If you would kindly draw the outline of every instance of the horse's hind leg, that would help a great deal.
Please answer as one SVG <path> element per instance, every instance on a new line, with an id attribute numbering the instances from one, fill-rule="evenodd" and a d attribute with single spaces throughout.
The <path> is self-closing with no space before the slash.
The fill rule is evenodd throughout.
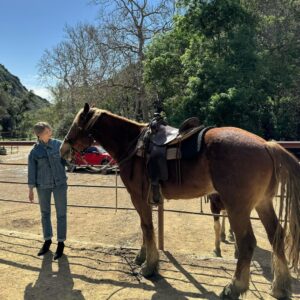
<path id="1" fill-rule="evenodd" d="M 221 257 L 221 250 L 220 246 L 221 240 L 221 232 L 220 217 L 215 215 L 214 217 L 213 215 L 214 221 L 215 241 L 215 248 L 213 251 L 214 255 L 218 257 Z M 214 195 L 209 195 L 211 212 L 214 214 L 215 214 L 219 215 L 221 210 L 220 209 L 216 201 L 220 201 L 218 199 L 219 195 L 217 194 L 212 194 Z"/>
<path id="2" fill-rule="evenodd" d="M 221 230 L 220 237 L 222 242 L 226 242 L 226 234 L 225 232 L 226 228 L 225 224 L 226 222 L 225 218 L 226 220 L 226 215 L 227 215 L 225 210 L 221 210 L 222 216 L 222 221 Z"/>
<path id="3" fill-rule="evenodd" d="M 158 252 L 155 241 L 155 237 L 153 224 L 152 217 L 152 211 L 151 207 L 147 203 L 147 201 L 133 201 L 136 200 L 132 198 L 132 201 L 136 209 L 139 214 L 141 222 L 141 226 L 143 234 L 143 244 L 135 260 L 137 264 L 141 265 L 143 264 L 141 272 L 143 276 L 148 277 L 152 276 L 157 270 L 159 257 Z"/>
<path id="4" fill-rule="evenodd" d="M 291 281 L 284 250 L 284 240 L 283 231 L 282 227 L 278 223 L 278 219 L 275 213 L 271 198 L 269 199 L 256 208 L 257 212 L 264 226 L 273 249 L 273 255 L 272 260 L 274 276 L 272 287 L 272 294 L 274 298 L 280 299 L 289 298 L 291 293 Z M 278 243 L 274 243 L 276 231 L 277 229 L 278 231 L 280 242 Z"/>
<path id="5" fill-rule="evenodd" d="M 249 283 L 250 265 L 254 249 L 256 246 L 256 240 L 252 228 L 250 220 L 250 211 L 247 215 L 246 213 L 242 214 L 237 211 L 235 212 L 227 210 L 230 223 L 233 230 L 235 234 L 236 239 L 236 243 L 239 253 L 236 269 L 232 282 L 225 287 L 221 295 L 221 298 L 226 299 L 238 299 L 240 295 L 247 291 L 249 287 Z"/>
<path id="6" fill-rule="evenodd" d="M 231 228 L 231 227 L 230 225 L 229 230 L 228 238 L 230 242 L 235 242 L 234 234 Z"/>

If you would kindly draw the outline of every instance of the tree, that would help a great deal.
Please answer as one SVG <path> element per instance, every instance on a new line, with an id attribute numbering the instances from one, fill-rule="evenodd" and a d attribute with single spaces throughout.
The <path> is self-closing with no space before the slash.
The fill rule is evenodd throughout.
<path id="1" fill-rule="evenodd" d="M 121 108 L 124 101 L 133 109 L 123 111 L 128 112 L 136 118 L 140 117 L 148 120 L 151 97 L 146 94 L 142 76 L 142 65 L 144 58 L 144 47 L 153 35 L 164 30 L 169 26 L 173 12 L 174 0 L 160 0 L 152 4 L 146 0 L 140 1 L 132 1 L 114 0 L 112 1 L 91 1 L 99 8 L 101 17 L 98 25 L 80 24 L 74 27 L 67 26 L 65 30 L 66 38 L 54 48 L 50 50 L 46 50 L 39 63 L 40 76 L 45 79 L 51 84 L 51 79 L 60 85 L 60 90 L 69 95 L 63 99 L 68 99 L 68 110 L 73 112 L 86 101 L 104 106 Z"/>
<path id="2" fill-rule="evenodd" d="M 149 116 L 149 110 L 152 105 L 153 100 L 153 96 L 147 95 L 143 80 L 143 64 L 145 57 L 144 53 L 146 44 L 157 34 L 164 32 L 170 28 L 173 15 L 175 0 L 161 0 L 154 3 L 146 0 L 115 0 L 111 1 L 105 0 L 95 0 L 94 3 L 100 7 L 100 27 L 104 35 L 103 43 L 112 51 L 119 54 L 120 59 L 120 68 L 116 68 L 116 73 L 111 77 L 109 82 L 111 86 L 118 87 L 134 95 L 135 100 L 134 107 L 134 118 L 148 120 Z M 115 74 L 126 69 L 127 77 L 127 83 L 117 80 L 123 77 Z M 107 14 L 108 10 L 111 13 Z"/>
<path id="3" fill-rule="evenodd" d="M 258 21 L 257 32 L 257 40 L 258 50 L 263 62 L 260 67 L 265 71 L 262 79 L 264 88 L 274 103 L 275 125 L 276 130 L 273 137 L 277 139 L 300 139 L 300 121 L 300 59 L 300 44 L 299 40 L 300 24 L 300 0 L 276 0 L 271 2 L 266 0 L 251 0 L 243 2 L 245 6 L 256 15 Z"/>
<path id="4" fill-rule="evenodd" d="M 39 71 L 40 77 L 50 83 L 53 81 L 60 86 L 60 91 L 64 90 L 68 95 L 66 100 L 68 104 L 68 110 L 74 113 L 82 103 L 82 99 L 78 98 L 78 89 L 83 90 L 85 100 L 90 98 L 90 86 L 94 84 L 96 80 L 101 81 L 109 76 L 108 70 L 111 66 L 108 62 L 107 51 L 101 47 L 99 31 L 95 26 L 86 24 L 79 24 L 73 28 L 68 26 L 65 28 L 66 38 L 51 50 L 46 50 L 39 62 Z"/>
<path id="5" fill-rule="evenodd" d="M 171 32 L 153 40 L 146 53 L 145 74 L 146 83 L 150 86 L 157 86 L 162 99 L 163 105 L 172 123 L 177 125 L 184 119 L 193 115 L 198 116 L 203 123 L 219 125 L 233 125 L 244 128 L 257 133 L 267 138 L 278 137 L 279 121 L 283 116 L 282 103 L 296 104 L 292 100 L 299 96 L 299 21 L 299 1 L 276 0 L 276 5 L 281 9 L 275 19 L 271 14 L 273 2 L 265 1 L 256 1 L 221 0 L 209 1 L 183 0 L 181 14 L 175 17 L 175 25 Z M 265 9 L 260 9 L 260 3 L 265 3 Z M 283 27 L 288 24 L 288 31 L 284 32 Z M 280 101 L 281 97 L 288 97 L 288 100 Z M 291 116 L 290 120 L 296 120 L 295 116 Z"/>

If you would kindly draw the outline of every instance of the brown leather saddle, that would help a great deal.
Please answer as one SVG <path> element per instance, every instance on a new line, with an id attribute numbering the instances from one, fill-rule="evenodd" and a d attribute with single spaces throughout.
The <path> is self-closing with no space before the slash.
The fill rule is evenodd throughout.
<path id="1" fill-rule="evenodd" d="M 158 126 L 155 133 L 151 133 L 151 129 L 146 130 L 145 134 L 139 139 L 137 146 L 137 156 L 144 156 L 146 155 L 149 142 L 157 146 L 167 148 L 166 152 L 166 156 L 167 160 L 177 159 L 181 159 L 182 157 L 180 149 L 180 145 L 181 143 L 194 135 L 198 134 L 197 141 L 197 153 L 202 149 L 202 142 L 204 134 L 212 127 L 205 127 L 202 125 L 200 125 L 199 119 L 195 117 L 191 117 L 183 122 L 179 128 L 172 127 L 168 125 L 162 124 Z M 146 142 L 144 137 L 147 136 L 150 141 Z"/>
<path id="2" fill-rule="evenodd" d="M 139 140 L 137 144 L 137 155 L 146 158 L 146 165 L 148 174 L 151 184 L 151 196 L 148 196 L 148 202 L 152 205 L 157 205 L 162 203 L 162 195 L 160 191 L 160 184 L 168 179 L 168 171 L 167 160 L 176 160 L 178 167 L 178 172 L 177 176 L 178 182 L 181 182 L 180 159 L 191 158 L 196 156 L 201 149 L 203 137 L 205 133 L 210 127 L 201 126 L 198 118 L 194 117 L 188 119 L 183 122 L 179 129 L 169 126 L 159 114 L 156 114 Z"/>
<path id="3" fill-rule="evenodd" d="M 166 145 L 172 142 L 174 145 L 178 141 L 186 138 L 193 134 L 192 129 L 194 129 L 200 126 L 200 124 L 199 119 L 195 117 L 191 117 L 183 122 L 179 129 L 172 127 L 168 125 L 160 125 L 155 135 L 154 134 L 151 140 L 155 145 L 161 146 Z"/>

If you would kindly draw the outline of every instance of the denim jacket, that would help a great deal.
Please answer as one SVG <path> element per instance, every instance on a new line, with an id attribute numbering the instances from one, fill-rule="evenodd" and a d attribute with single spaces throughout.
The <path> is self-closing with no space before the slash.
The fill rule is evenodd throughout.
<path id="1" fill-rule="evenodd" d="M 31 151 L 28 158 L 28 184 L 31 188 L 35 187 L 42 188 L 53 188 L 53 187 L 65 184 L 66 186 L 67 178 L 65 168 L 66 162 L 60 156 L 59 150 L 61 145 L 61 141 L 54 139 L 50 139 L 48 143 L 46 144 L 40 141 L 37 142 Z"/>

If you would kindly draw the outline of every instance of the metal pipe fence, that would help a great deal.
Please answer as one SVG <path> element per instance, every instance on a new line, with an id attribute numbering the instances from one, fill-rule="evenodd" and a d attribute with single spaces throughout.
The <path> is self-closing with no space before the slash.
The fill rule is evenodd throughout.
<path id="1" fill-rule="evenodd" d="M 152 210 L 158 212 L 158 245 L 160 250 L 164 250 L 164 212 L 205 216 L 222 216 L 218 214 L 208 213 L 203 213 L 203 203 L 204 197 L 200 197 L 200 212 L 190 211 L 185 211 L 170 209 L 165 209 L 163 204 Z M 68 187 L 77 188 L 75 187 L 86 188 L 111 188 L 115 189 L 116 193 L 116 206 L 98 206 L 88 205 L 68 204 L 67 207 L 79 208 L 98 209 L 119 210 L 123 210 L 134 211 L 136 208 L 124 207 L 118 207 L 118 195 L 117 193 L 118 189 L 123 189 L 127 188 L 123 185 L 117 185 L 117 177 L 118 175 L 116 171 L 116 185 L 95 185 L 73 184 L 68 184 Z M 5 141 L 0 141 L 0 146 L 27 146 L 34 145 L 36 142 L 28 141 L 11 141 L 13 142 Z M 300 142 L 280 142 L 280 144 L 288 149 L 289 148 L 300 148 Z M 9 199 L 4 199 L 0 198 L 0 202 L 20 203 L 27 204 L 39 204 L 37 203 L 31 203 L 26 201 L 22 201 Z M 12 184 L 27 185 L 27 182 L 8 181 L 0 180 L 0 184 Z M 0 162 L 0 165 L 23 166 L 27 166 L 27 163 L 14 163 Z M 251 217 L 250 220 L 260 220 L 259 218 L 255 217 Z M 276 196 L 279 197 L 279 195 Z"/>
<path id="2" fill-rule="evenodd" d="M 203 215 L 206 216 L 221 216 L 220 214 L 206 213 L 203 212 L 203 201 L 206 202 L 208 201 L 204 200 L 205 197 L 201 197 L 199 198 L 200 204 L 200 210 L 199 212 L 193 211 L 188 211 L 169 209 L 164 209 L 164 212 L 180 213 L 185 214 Z M 123 185 L 94 185 L 74 184 L 68 184 L 68 187 L 72 187 L 74 188 L 78 187 L 83 188 L 102 188 L 125 189 L 127 188 Z M 101 206 L 79 205 L 73 205 L 69 204 L 66 206 L 74 207 L 100 209 L 106 209 L 129 210 L 135 210 L 135 208 L 117 207 Z M 6 184 L 27 185 L 27 182 L 7 181 L 0 180 L 0 184 Z M 32 205 L 32 203 L 25 201 L 14 200 L 4 199 L 0 198 L 0 202 L 12 202 L 28 204 Z M 259 218 L 251 217 L 252 220 L 259 220 Z M 158 211 L 158 209 L 154 207 L 153 211 Z M 13 163 L 10 163 L 10 165 L 14 165 Z M 4 163 L 0 163 L 1 166 Z M 23 165 L 28 165 L 26 164 L 22 164 Z M 20 164 L 16 164 L 16 165 L 20 165 Z M 39 203 L 35 203 L 33 204 L 37 204 Z"/>

